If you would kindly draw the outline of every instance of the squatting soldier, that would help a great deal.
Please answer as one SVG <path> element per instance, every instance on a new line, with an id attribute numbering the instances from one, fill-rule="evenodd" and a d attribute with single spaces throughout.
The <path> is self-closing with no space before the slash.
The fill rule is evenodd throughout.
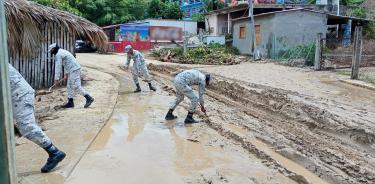
<path id="1" fill-rule="evenodd" d="M 83 108 L 87 108 L 95 101 L 84 89 L 81 85 L 81 67 L 75 58 L 69 51 L 62 49 L 55 43 L 49 46 L 49 52 L 55 56 L 55 71 L 54 84 L 56 87 L 59 83 L 62 70 L 63 66 L 65 71 L 64 80 L 68 79 L 67 84 L 67 91 L 68 103 L 62 106 L 62 108 L 74 108 L 74 97 L 77 92 L 86 98 L 86 103 Z"/>
<path id="2" fill-rule="evenodd" d="M 49 157 L 46 164 L 41 168 L 41 172 L 45 173 L 49 172 L 53 169 L 65 158 L 66 154 L 53 145 L 51 141 L 38 125 L 37 125 L 34 112 L 34 91 L 32 87 L 28 84 L 18 71 L 9 64 L 9 72 L 10 82 L 12 101 L 13 115 L 16 122 L 15 126 L 16 126 L 20 133 L 20 134 L 41 147 L 48 153 Z"/>
<path id="3" fill-rule="evenodd" d="M 193 119 L 193 115 L 195 112 L 198 103 L 200 103 L 201 111 L 205 113 L 206 111 L 204 105 L 204 101 L 203 96 L 205 92 L 205 87 L 209 85 L 211 80 L 211 75 L 209 74 L 205 75 L 199 71 L 194 69 L 190 69 L 192 70 L 187 70 L 180 73 L 176 76 L 174 81 L 176 92 L 176 97 L 175 101 L 171 105 L 170 109 L 165 118 L 167 120 L 172 120 L 178 118 L 172 114 L 173 112 L 178 105 L 182 102 L 185 95 L 189 98 L 191 102 L 185 122 L 186 124 L 197 123 L 197 121 Z M 199 97 L 196 96 L 192 88 L 192 85 L 199 85 Z"/>
<path id="4" fill-rule="evenodd" d="M 142 54 L 138 51 L 133 49 L 131 45 L 127 45 L 125 48 L 125 52 L 127 53 L 127 60 L 125 64 L 125 69 L 128 70 L 130 62 L 133 58 L 132 76 L 134 82 L 137 88 L 136 89 L 134 92 L 136 93 L 141 92 L 141 90 L 138 79 L 138 74 L 141 73 L 144 77 L 146 82 L 148 82 L 149 88 L 150 90 L 155 91 L 157 90 L 152 86 L 150 78 L 149 72 L 146 65 L 145 60 Z"/>

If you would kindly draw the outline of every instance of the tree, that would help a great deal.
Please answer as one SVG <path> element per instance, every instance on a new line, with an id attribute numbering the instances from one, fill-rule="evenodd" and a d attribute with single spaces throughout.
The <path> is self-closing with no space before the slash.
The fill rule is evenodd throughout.
<path id="1" fill-rule="evenodd" d="M 163 16 L 163 12 L 166 8 L 165 2 L 164 4 L 161 0 L 153 0 L 149 3 L 148 10 L 148 17 L 153 18 L 162 18 Z"/>
<path id="2" fill-rule="evenodd" d="M 177 3 L 172 2 L 170 3 L 166 3 L 166 8 L 163 13 L 163 18 L 168 19 L 181 19 L 183 16 L 183 12 L 180 7 Z"/>
<path id="3" fill-rule="evenodd" d="M 40 4 L 51 7 L 57 9 L 63 10 L 74 14 L 77 15 L 81 15 L 81 13 L 78 9 L 71 5 L 78 2 L 80 0 L 32 0 Z"/>
<path id="4" fill-rule="evenodd" d="M 160 0 L 153 0 L 149 3 L 148 12 L 148 17 L 151 18 L 155 18 L 174 19 L 181 19 L 183 16 L 183 12 L 177 3 L 173 2 L 166 1 L 164 0 L 164 2 Z"/>

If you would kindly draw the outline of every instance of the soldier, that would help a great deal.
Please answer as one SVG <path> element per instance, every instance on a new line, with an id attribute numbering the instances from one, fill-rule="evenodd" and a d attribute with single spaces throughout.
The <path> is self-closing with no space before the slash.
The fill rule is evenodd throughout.
<path id="1" fill-rule="evenodd" d="M 131 45 L 127 45 L 125 49 L 125 51 L 127 54 L 127 60 L 125 64 L 125 70 L 128 70 L 130 62 L 133 58 L 132 76 L 134 82 L 137 88 L 136 89 L 134 92 L 136 93 L 141 92 L 141 90 L 138 79 L 138 74 L 140 73 L 144 76 L 145 80 L 145 82 L 148 82 L 149 88 L 150 90 L 155 91 L 157 90 L 152 86 L 149 73 L 146 65 L 145 60 L 142 54 L 138 51 L 133 49 Z"/>
<path id="2" fill-rule="evenodd" d="M 37 124 L 34 113 L 34 91 L 32 87 L 28 84 L 18 71 L 9 64 L 9 74 L 11 91 L 13 115 L 16 121 L 15 126 L 19 129 L 20 134 L 41 147 L 48 153 L 49 157 L 46 164 L 41 168 L 41 172 L 45 173 L 49 172 L 53 169 L 65 158 L 66 154 L 53 145 L 51 141 Z"/>
<path id="3" fill-rule="evenodd" d="M 81 67 L 75 58 L 69 51 L 62 49 L 55 43 L 49 46 L 49 52 L 55 56 L 55 75 L 54 80 L 55 78 L 54 84 L 55 86 L 59 85 L 60 78 L 62 71 L 63 66 L 65 71 L 64 78 L 67 81 L 67 91 L 68 103 L 62 106 L 62 108 L 74 108 L 74 97 L 76 92 L 85 97 L 86 99 L 86 103 L 83 108 L 87 108 L 95 101 L 84 89 L 81 85 Z"/>
<path id="4" fill-rule="evenodd" d="M 193 115 L 199 102 L 200 104 L 202 112 L 206 113 L 206 110 L 204 106 L 204 101 L 203 96 L 205 92 L 205 87 L 209 85 L 211 80 L 211 75 L 209 74 L 205 75 L 199 71 L 194 69 L 190 69 L 192 70 L 187 70 L 180 73 L 176 76 L 174 81 L 176 92 L 176 96 L 177 96 L 165 118 L 167 120 L 172 120 L 178 118 L 172 114 L 173 112 L 178 105 L 182 102 L 185 95 L 190 99 L 191 103 L 190 108 L 189 106 L 188 114 L 184 122 L 187 124 L 197 123 L 197 121 L 193 119 Z M 199 85 L 199 97 L 196 96 L 192 88 L 192 85 Z"/>

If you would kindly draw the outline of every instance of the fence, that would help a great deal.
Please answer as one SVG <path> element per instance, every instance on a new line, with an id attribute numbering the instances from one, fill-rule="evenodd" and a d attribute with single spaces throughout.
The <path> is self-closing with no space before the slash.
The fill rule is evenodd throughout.
<path id="1" fill-rule="evenodd" d="M 362 42 L 362 53 L 361 64 L 359 68 L 359 74 L 358 78 L 361 80 L 375 84 L 375 40 L 369 39 L 363 39 Z"/>
<path id="2" fill-rule="evenodd" d="M 326 38 L 321 39 L 321 68 L 323 69 L 327 69 L 336 68 L 334 69 L 342 68 L 346 68 L 350 67 L 352 63 L 353 47 L 352 36 L 346 37 L 348 38 L 341 37 L 337 37 L 335 33 L 330 33 L 326 35 Z"/>
<path id="3" fill-rule="evenodd" d="M 318 35 L 316 46 L 320 48 L 319 49 L 316 54 L 315 68 L 316 70 L 339 69 L 345 68 L 347 69 L 351 68 L 350 74 L 352 79 L 359 79 L 368 82 L 375 83 L 375 40 L 363 39 L 363 28 L 358 26 L 355 30 L 354 34 L 348 34 L 351 36 L 346 36 L 338 37 L 334 34 L 327 34 L 326 38 L 321 39 L 321 35 Z"/>
<path id="4" fill-rule="evenodd" d="M 35 53 L 33 56 L 29 56 L 25 55 L 20 52 L 13 53 L 9 56 L 9 60 L 12 65 L 19 71 L 29 84 L 35 89 L 39 89 L 45 87 L 49 87 L 52 85 L 54 78 L 54 57 L 48 52 L 48 48 L 49 44 L 56 43 L 62 48 L 74 53 L 75 47 L 75 34 L 64 29 L 56 23 L 46 23 L 42 30 L 42 37 L 43 41 L 41 46 L 39 48 L 35 48 Z"/>

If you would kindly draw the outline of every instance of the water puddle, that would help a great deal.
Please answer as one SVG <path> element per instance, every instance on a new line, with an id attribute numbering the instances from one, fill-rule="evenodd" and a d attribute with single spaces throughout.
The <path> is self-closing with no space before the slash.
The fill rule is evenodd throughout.
<path id="1" fill-rule="evenodd" d="M 251 183 L 251 180 L 262 183 L 269 181 L 293 183 L 293 181 L 266 167 L 257 159 L 237 150 L 223 149 L 218 146 L 209 146 L 205 143 L 213 142 L 223 139 L 215 130 L 201 130 L 200 125 L 184 126 L 183 119 L 187 113 L 181 107 L 176 113 L 180 118 L 175 121 L 165 121 L 164 116 L 173 97 L 168 96 L 161 93 L 151 93 L 145 92 L 141 94 L 124 94 L 120 95 L 114 114 L 91 145 L 88 151 L 67 180 L 67 184 L 98 183 L 156 183 L 171 184 L 191 182 L 196 183 L 205 178 L 213 181 L 226 179 L 230 183 Z M 199 141 L 189 141 L 191 137 L 198 133 L 200 135 Z"/>
<path id="2" fill-rule="evenodd" d="M 316 175 L 300 165 L 289 159 L 274 151 L 266 144 L 256 139 L 252 139 L 250 142 L 255 145 L 258 149 L 264 152 L 272 158 L 277 161 L 284 167 L 289 170 L 297 174 L 302 176 L 308 181 L 311 183 L 328 184 L 328 183 L 320 178 Z"/>

